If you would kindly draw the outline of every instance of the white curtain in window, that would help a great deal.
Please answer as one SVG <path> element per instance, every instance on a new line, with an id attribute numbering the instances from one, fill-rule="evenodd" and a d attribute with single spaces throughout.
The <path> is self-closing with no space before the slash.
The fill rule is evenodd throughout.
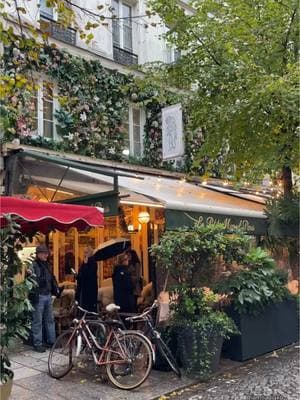
<path id="1" fill-rule="evenodd" d="M 112 22 L 112 28 L 113 40 L 113 44 L 117 45 L 119 48 L 120 44 L 120 20 L 118 19 L 113 19 Z M 118 18 L 120 16 L 119 9 L 119 3 L 117 0 L 113 0 L 112 3 L 113 10 L 112 15 Z"/>
<path id="2" fill-rule="evenodd" d="M 131 7 L 123 3 L 122 7 L 123 27 L 123 48 L 127 50 L 132 51 L 132 11 Z"/>

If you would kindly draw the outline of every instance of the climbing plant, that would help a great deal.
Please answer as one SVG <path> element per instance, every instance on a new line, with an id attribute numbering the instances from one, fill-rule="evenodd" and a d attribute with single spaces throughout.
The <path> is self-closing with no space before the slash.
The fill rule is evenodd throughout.
<path id="1" fill-rule="evenodd" d="M 2 65 L 10 90 L 5 95 L 1 103 L 2 124 L 5 140 L 19 139 L 21 143 L 105 159 L 124 160 L 152 167 L 172 169 L 176 168 L 188 172 L 192 164 L 193 157 L 197 150 L 198 135 L 189 129 L 187 93 L 179 93 L 168 88 L 161 77 L 153 80 L 153 74 L 144 69 L 142 79 L 105 69 L 99 60 L 87 60 L 70 54 L 55 47 L 47 45 L 33 47 L 25 39 L 16 37 L 14 41 L 10 40 L 5 49 Z M 180 102 L 183 108 L 186 153 L 180 166 L 162 160 L 162 145 L 161 112 L 162 108 Z M 57 136 L 56 140 L 39 136 L 37 129 L 36 99 L 38 90 L 41 90 L 41 80 L 48 90 L 54 87 L 55 101 L 60 105 L 55 113 Z M 128 135 L 125 122 L 128 118 L 128 108 L 131 103 L 145 110 L 144 143 L 144 154 L 140 159 L 123 156 L 123 150 L 127 147 Z"/>

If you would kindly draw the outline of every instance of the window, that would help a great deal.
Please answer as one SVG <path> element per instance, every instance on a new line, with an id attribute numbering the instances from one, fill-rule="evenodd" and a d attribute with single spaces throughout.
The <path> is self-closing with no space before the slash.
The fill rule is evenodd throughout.
<path id="1" fill-rule="evenodd" d="M 69 44 L 76 45 L 76 30 L 71 27 L 65 27 L 59 23 L 63 23 L 63 16 L 58 13 L 56 9 L 47 6 L 47 0 L 40 0 L 40 28 L 42 32 L 47 34 L 52 37 L 61 41 Z M 68 9 L 68 4 L 64 6 Z"/>
<path id="2" fill-rule="evenodd" d="M 47 3 L 47 0 L 40 0 L 40 15 L 50 19 L 53 20 L 54 18 L 54 12 L 53 7 L 48 7 L 46 3 Z"/>
<path id="3" fill-rule="evenodd" d="M 33 112 L 35 116 L 34 121 L 32 127 L 32 131 L 36 133 L 37 135 L 52 139 L 55 138 L 55 130 L 54 111 L 53 84 L 44 80 L 40 85 L 36 93 L 32 98 L 31 105 Z"/>
<path id="4" fill-rule="evenodd" d="M 113 0 L 112 3 L 113 10 L 113 14 L 116 18 L 112 20 L 113 44 L 118 47 L 122 48 L 128 51 L 133 51 L 132 22 L 132 7 L 121 0 Z"/>
<path id="5" fill-rule="evenodd" d="M 175 63 L 180 59 L 181 55 L 181 51 L 173 47 L 167 46 L 166 51 L 166 63 L 170 64 L 171 63 Z"/>
<path id="6" fill-rule="evenodd" d="M 125 129 L 128 133 L 128 137 L 125 141 L 125 146 L 126 146 L 124 154 L 128 154 L 128 149 L 130 155 L 138 158 L 142 157 L 143 153 L 143 132 L 145 117 L 143 110 L 135 107 L 130 107 L 128 115 L 128 121 L 124 122 L 123 125 Z"/>
<path id="7" fill-rule="evenodd" d="M 43 136 L 49 138 L 53 138 L 54 134 L 54 115 L 53 94 L 53 87 L 46 82 L 43 82 L 43 95 L 42 99 L 43 111 Z"/>

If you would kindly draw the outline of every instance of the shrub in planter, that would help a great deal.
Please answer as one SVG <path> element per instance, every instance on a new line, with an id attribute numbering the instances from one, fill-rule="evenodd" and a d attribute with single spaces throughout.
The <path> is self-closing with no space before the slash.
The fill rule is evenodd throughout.
<path id="1" fill-rule="evenodd" d="M 239 333 L 233 321 L 223 312 L 217 309 L 219 298 L 208 289 L 200 288 L 192 288 L 184 285 L 173 289 L 173 300 L 171 304 L 172 316 L 170 321 L 177 334 L 180 358 L 184 369 L 189 373 L 205 376 L 217 369 L 219 362 L 223 339 L 228 338 L 232 335 Z"/>
<path id="2" fill-rule="evenodd" d="M 10 382 L 13 377 L 13 372 L 10 368 L 10 361 L 7 353 L 7 349 L 12 339 L 19 337 L 26 338 L 28 334 L 28 330 L 30 326 L 30 322 L 27 317 L 32 309 L 32 307 L 28 299 L 28 294 L 35 282 L 30 278 L 26 278 L 21 282 L 15 281 L 15 276 L 21 272 L 21 263 L 16 252 L 22 248 L 20 240 L 23 239 L 18 229 L 20 227 L 7 215 L 8 225 L 0 230 L 0 255 L 1 259 L 0 268 L 0 311 L 1 315 L 0 332 L 0 381 L 1 399 L 4 398 L 3 390 L 5 390 L 4 386 Z"/>
<path id="3" fill-rule="evenodd" d="M 249 247 L 249 238 L 238 230 L 228 232 L 224 224 L 212 224 L 205 226 L 197 222 L 190 228 L 182 228 L 175 231 L 166 231 L 160 240 L 160 244 L 152 246 L 151 251 L 157 262 L 164 270 L 169 272 L 173 280 L 178 284 L 184 283 L 193 286 L 210 286 L 215 277 L 221 257 L 224 264 L 231 264 L 234 260 L 238 263 L 242 260 Z"/>
<path id="4" fill-rule="evenodd" d="M 227 356 L 235 360 L 243 361 L 271 351 L 296 341 L 298 337 L 298 319 L 296 303 L 296 299 L 293 299 L 285 285 L 287 281 L 287 276 L 283 271 L 276 268 L 274 260 L 262 249 L 258 248 L 253 250 L 245 256 L 243 266 L 217 285 L 216 290 L 220 293 L 228 295 L 231 305 L 224 310 L 234 319 L 241 333 L 240 337 L 233 338 L 225 343 L 224 349 Z"/>
<path id="5" fill-rule="evenodd" d="M 290 293 L 286 287 L 287 281 L 287 276 L 285 272 L 276 268 L 275 262 L 268 254 L 268 253 L 260 248 L 255 248 L 245 255 L 241 268 L 233 273 L 228 277 L 219 282 L 216 286 L 217 293 L 227 294 L 236 311 L 242 314 L 249 314 L 256 315 L 263 311 L 267 305 L 276 302 L 280 302 L 285 299 L 290 297 Z"/>
<path id="6" fill-rule="evenodd" d="M 159 245 L 154 245 L 151 250 L 159 266 L 169 273 L 175 285 L 168 288 L 173 299 L 171 303 L 172 317 L 170 322 L 177 336 L 183 366 L 187 371 L 205 375 L 215 369 L 218 363 L 222 340 L 237 331 L 233 322 L 227 315 L 216 308 L 217 297 L 211 293 L 204 290 L 202 286 L 209 286 L 216 277 L 220 261 L 225 264 L 231 264 L 234 260 L 238 263 L 242 260 L 248 248 L 248 238 L 237 230 L 229 233 L 225 226 L 221 224 L 212 224 L 205 226 L 196 221 L 193 227 L 187 229 L 183 228 L 176 231 L 168 231 L 162 237 Z"/>

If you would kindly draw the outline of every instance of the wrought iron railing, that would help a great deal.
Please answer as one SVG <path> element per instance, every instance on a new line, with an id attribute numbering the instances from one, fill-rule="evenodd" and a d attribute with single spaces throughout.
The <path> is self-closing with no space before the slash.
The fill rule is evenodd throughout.
<path id="1" fill-rule="evenodd" d="M 121 64 L 126 65 L 137 65 L 138 63 L 138 56 L 135 54 L 129 51 L 123 49 L 114 45 L 113 48 L 113 57 L 115 61 Z"/>
<path id="2" fill-rule="evenodd" d="M 53 38 L 69 44 L 76 45 L 76 30 L 70 27 L 66 28 L 49 18 L 45 16 L 41 16 L 40 21 L 40 27 L 42 32 L 47 33 Z"/>

